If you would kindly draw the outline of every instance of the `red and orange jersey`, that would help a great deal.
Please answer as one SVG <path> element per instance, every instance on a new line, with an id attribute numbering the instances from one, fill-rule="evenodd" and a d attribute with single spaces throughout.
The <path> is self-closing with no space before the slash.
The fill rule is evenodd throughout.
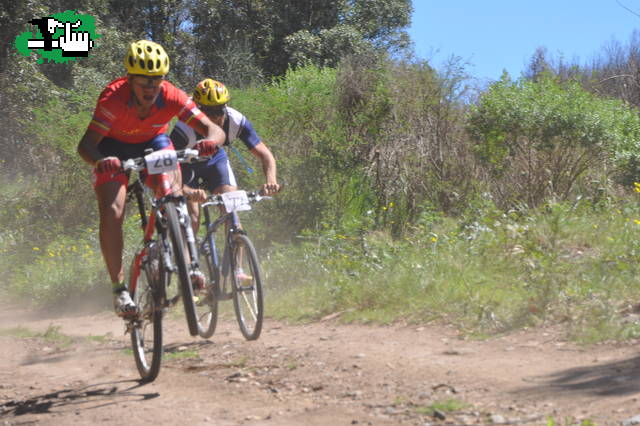
<path id="1" fill-rule="evenodd" d="M 185 123 L 190 124 L 194 118 L 200 120 L 204 115 L 186 93 L 165 80 L 161 85 L 161 91 L 148 117 L 140 119 L 137 114 L 131 89 L 127 77 L 123 77 L 110 82 L 99 97 L 89 128 L 107 137 L 127 143 L 141 143 L 147 141 L 160 134 L 167 132 L 170 120 L 176 116 Z"/>

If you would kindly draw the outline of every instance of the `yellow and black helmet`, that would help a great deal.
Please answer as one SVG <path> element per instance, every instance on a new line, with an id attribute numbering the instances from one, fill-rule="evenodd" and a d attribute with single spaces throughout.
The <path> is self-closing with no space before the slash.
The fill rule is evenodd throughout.
<path id="1" fill-rule="evenodd" d="M 131 43 L 124 60 L 126 69 L 129 74 L 143 75 L 148 76 L 165 76 L 169 71 L 169 57 L 162 46 L 154 42 L 146 40 L 141 40 L 136 42 Z"/>
<path id="2" fill-rule="evenodd" d="M 211 79 L 205 79 L 198 83 L 193 93 L 193 100 L 200 105 L 209 106 L 214 106 L 223 105 L 229 102 L 231 98 L 228 90 L 225 85 L 218 81 Z"/>

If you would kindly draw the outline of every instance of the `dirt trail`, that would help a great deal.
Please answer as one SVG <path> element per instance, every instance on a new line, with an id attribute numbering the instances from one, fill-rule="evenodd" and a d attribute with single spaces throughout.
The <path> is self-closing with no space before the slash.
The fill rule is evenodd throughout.
<path id="1" fill-rule="evenodd" d="M 453 329 L 440 326 L 382 326 L 341 325 L 333 320 L 294 326 L 267 320 L 260 340 L 246 343 L 231 318 L 222 321 L 216 334 L 209 341 L 189 337 L 182 317 L 174 315 L 166 326 L 166 354 L 158 380 L 141 386 L 123 326 L 111 313 L 52 318 L 21 317 L 5 310 L 0 315 L 0 329 L 19 326 L 42 333 L 52 325 L 74 339 L 71 344 L 37 337 L 0 336 L 0 421 L 4 424 L 159 424 L 221 425 L 480 424 L 545 424 L 550 416 L 560 425 L 570 420 L 590 419 L 596 424 L 617 424 L 640 413 L 640 361 L 636 342 L 601 345 L 584 349 L 563 340 L 560 331 L 553 329 L 526 331 L 484 341 L 462 340 Z"/>

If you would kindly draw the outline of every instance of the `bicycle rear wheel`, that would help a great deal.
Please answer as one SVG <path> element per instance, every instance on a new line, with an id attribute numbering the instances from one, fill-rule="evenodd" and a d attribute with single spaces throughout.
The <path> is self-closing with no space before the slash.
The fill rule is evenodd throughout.
<path id="1" fill-rule="evenodd" d="M 261 273 L 256 252 L 252 243 L 246 235 L 240 234 L 235 236 L 232 260 L 233 269 L 231 274 L 233 286 L 233 298 L 236 317 L 242 333 L 247 340 L 255 340 L 259 338 L 261 332 L 263 320 L 263 295 Z M 239 276 L 240 271 L 244 273 L 242 280 Z"/>
<path id="2" fill-rule="evenodd" d="M 219 284 L 218 269 L 214 266 L 212 250 L 216 250 L 212 244 L 213 236 L 209 234 L 198 249 L 200 270 L 204 273 L 207 278 L 205 289 L 199 290 L 195 303 L 198 323 L 198 335 L 204 338 L 209 338 L 214 334 L 217 325 L 218 311 L 218 296 L 219 292 L 218 288 Z"/>
<path id="3" fill-rule="evenodd" d="M 132 345 L 136 366 L 143 381 L 148 382 L 153 381 L 159 373 L 163 351 L 162 324 L 163 317 L 162 302 L 162 280 L 159 260 L 156 256 L 143 265 L 143 270 L 139 277 L 133 299 L 140 311 L 138 318 L 132 321 L 130 331 Z"/>
<path id="4" fill-rule="evenodd" d="M 176 205 L 172 203 L 166 203 L 165 207 L 167 222 L 167 226 L 170 236 L 174 265 L 177 269 L 178 276 L 180 284 L 181 296 L 184 306 L 185 313 L 190 334 L 194 336 L 198 335 L 198 321 L 196 315 L 193 290 L 187 262 L 186 253 L 188 253 L 186 236 L 183 227 L 180 223 Z"/>

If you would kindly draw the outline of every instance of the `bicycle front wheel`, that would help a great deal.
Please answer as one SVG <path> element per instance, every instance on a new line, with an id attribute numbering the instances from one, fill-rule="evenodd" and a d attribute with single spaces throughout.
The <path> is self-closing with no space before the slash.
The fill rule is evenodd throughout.
<path id="1" fill-rule="evenodd" d="M 187 262 L 187 254 L 188 252 L 186 236 L 183 227 L 180 223 L 176 205 L 168 202 L 165 206 L 167 225 L 170 236 L 174 266 L 176 267 L 180 285 L 181 297 L 183 301 L 185 313 L 190 334 L 194 336 L 198 335 L 198 324 L 195 307 L 193 290 Z"/>
<path id="2" fill-rule="evenodd" d="M 148 382 L 153 381 L 159 373 L 163 351 L 162 324 L 163 319 L 160 268 L 159 259 L 152 259 L 143 266 L 143 271 L 139 278 L 133 298 L 140 311 L 138 318 L 132 321 L 130 330 L 132 346 L 137 369 L 143 381 Z"/>
<path id="3" fill-rule="evenodd" d="M 257 255 L 254 247 L 249 238 L 245 235 L 240 234 L 235 236 L 232 260 L 233 269 L 232 274 L 234 307 L 238 323 L 243 336 L 248 340 L 255 340 L 259 338 L 261 332 L 263 320 L 263 296 L 261 274 Z"/>

